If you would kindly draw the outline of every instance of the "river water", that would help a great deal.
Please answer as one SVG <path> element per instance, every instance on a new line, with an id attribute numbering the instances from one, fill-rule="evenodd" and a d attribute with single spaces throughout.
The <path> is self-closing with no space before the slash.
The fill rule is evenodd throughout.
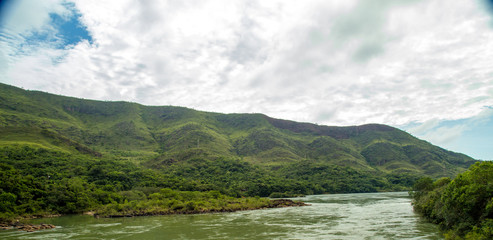
<path id="1" fill-rule="evenodd" d="M 326 195 L 313 195 L 298 199 L 310 204 L 312 206 L 247 211 L 231 213 L 161 216 L 107 219 L 96 219 L 92 217 L 78 215 L 34 220 L 33 223 L 46 223 L 55 224 L 58 228 L 29 233 L 12 230 L 0 231 L 0 239 L 443 239 L 435 225 L 427 223 L 413 213 L 408 194 L 403 192 L 392 193 L 336 194 Z"/>

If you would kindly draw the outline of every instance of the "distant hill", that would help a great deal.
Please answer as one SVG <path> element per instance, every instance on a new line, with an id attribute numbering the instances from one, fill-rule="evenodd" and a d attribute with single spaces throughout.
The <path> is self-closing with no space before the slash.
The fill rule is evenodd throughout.
<path id="1" fill-rule="evenodd" d="M 228 187 L 242 190 L 241 183 L 251 175 L 270 176 L 276 180 L 283 179 L 309 185 L 308 190 L 291 191 L 285 188 L 277 189 L 271 187 L 262 194 L 287 191 L 300 193 L 369 191 L 398 189 L 392 184 L 406 187 L 419 176 L 452 177 L 465 170 L 476 161 L 466 155 L 442 149 L 394 127 L 378 124 L 344 127 L 324 126 L 277 119 L 261 114 L 226 114 L 198 111 L 182 107 L 166 106 L 146 106 L 135 103 L 95 101 L 55 95 L 37 91 L 28 91 L 0 83 L 0 147 L 25 146 L 35 149 L 39 148 L 71 155 L 81 154 L 93 158 L 110 158 L 126 160 L 142 168 L 185 178 L 198 178 L 200 183 L 212 188 L 223 183 L 215 177 L 232 173 L 230 181 L 235 181 L 238 185 Z M 238 163 L 236 171 L 218 165 L 214 173 L 210 168 L 225 159 Z M 368 186 L 364 188 L 353 188 L 361 181 Z M 349 182 L 339 181 L 337 177 L 344 178 Z M 381 178 L 366 181 L 374 176 Z"/>
<path id="2" fill-rule="evenodd" d="M 68 152 L 76 151 L 96 156 L 105 154 L 138 159 L 154 158 L 158 161 L 163 161 L 167 158 L 179 161 L 196 155 L 238 157 L 254 164 L 269 166 L 281 165 L 285 163 L 305 161 L 323 162 L 360 169 L 390 172 L 413 172 L 437 177 L 454 175 L 464 170 L 475 161 L 468 156 L 439 148 L 398 129 L 386 125 L 374 124 L 346 127 L 334 127 L 276 119 L 260 114 L 222 114 L 198 111 L 181 107 L 165 106 L 146 106 L 134 103 L 94 101 L 61 96 L 35 91 L 27 91 L 0 83 L 0 145 L 19 144 L 19 143 Z"/>

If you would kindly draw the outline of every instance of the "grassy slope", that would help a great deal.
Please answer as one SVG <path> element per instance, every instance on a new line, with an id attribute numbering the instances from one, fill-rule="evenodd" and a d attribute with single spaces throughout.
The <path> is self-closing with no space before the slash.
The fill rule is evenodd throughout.
<path id="1" fill-rule="evenodd" d="M 261 114 L 225 114 L 202 112 L 180 107 L 164 106 L 145 106 L 134 103 L 93 101 L 60 96 L 34 91 L 27 91 L 6 85 L 0 84 L 0 146 L 15 144 L 46 148 L 57 151 L 122 157 L 151 166 L 174 164 L 198 157 L 211 160 L 221 157 L 239 158 L 266 169 L 277 169 L 288 164 L 295 164 L 306 161 L 316 164 L 333 164 L 367 172 L 402 173 L 425 174 L 433 177 L 452 176 L 465 170 L 474 160 L 464 155 L 447 151 L 420 140 L 398 129 L 383 125 L 369 125 L 349 127 L 332 127 L 274 119 Z"/>

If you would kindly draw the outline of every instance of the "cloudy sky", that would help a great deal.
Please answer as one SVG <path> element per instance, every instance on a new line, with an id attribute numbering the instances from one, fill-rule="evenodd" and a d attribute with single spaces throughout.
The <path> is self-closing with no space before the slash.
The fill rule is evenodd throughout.
<path id="1" fill-rule="evenodd" d="M 493 5 L 487 0 L 320 0 L 207 1 L 83 0 L 78 1 L 52 0 L 11 0 L 0 2 L 0 82 L 29 89 L 89 99 L 130 101 L 148 105 L 174 105 L 215 112 L 263 113 L 273 117 L 327 125 L 353 125 L 376 123 L 392 125 L 449 150 L 462 152 L 479 159 L 493 159 Z"/>

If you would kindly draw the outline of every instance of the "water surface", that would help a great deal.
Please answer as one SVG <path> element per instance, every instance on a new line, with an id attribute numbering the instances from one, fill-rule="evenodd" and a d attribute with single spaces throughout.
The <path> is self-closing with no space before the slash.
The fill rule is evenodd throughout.
<path id="1" fill-rule="evenodd" d="M 34 223 L 48 223 L 56 225 L 55 229 L 41 231 L 29 233 L 12 230 L 0 232 L 0 239 L 443 239 L 435 225 L 427 223 L 413 213 L 408 194 L 403 192 L 393 193 L 341 194 L 307 196 L 299 199 L 312 205 L 310 206 L 247 211 L 231 213 L 142 217 L 110 219 L 98 219 L 88 216 L 66 216 L 57 218 L 33 220 Z"/>

